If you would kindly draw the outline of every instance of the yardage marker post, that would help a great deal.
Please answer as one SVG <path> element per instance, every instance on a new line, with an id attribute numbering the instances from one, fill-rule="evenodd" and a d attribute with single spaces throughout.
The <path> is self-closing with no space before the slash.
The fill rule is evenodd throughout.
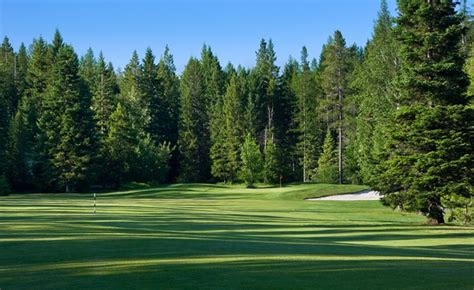
<path id="1" fill-rule="evenodd" d="M 93 194 L 94 199 L 93 206 L 93 212 L 95 215 L 96 211 L 96 193 Z"/>

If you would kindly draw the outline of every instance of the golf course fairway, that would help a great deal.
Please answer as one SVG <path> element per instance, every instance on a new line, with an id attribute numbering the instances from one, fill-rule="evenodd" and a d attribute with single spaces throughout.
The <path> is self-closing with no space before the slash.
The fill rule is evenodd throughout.
<path id="1" fill-rule="evenodd" d="M 2 290 L 19 289 L 328 289 L 474 289 L 474 227 L 450 224 L 441 226 L 426 226 L 424 216 L 391 210 L 377 201 L 305 201 L 304 198 L 361 191 L 364 186 L 311 184 L 289 185 L 282 188 L 262 187 L 247 189 L 240 185 L 176 184 L 171 185 L 97 194 L 97 213 L 93 213 L 93 194 L 18 194 L 0 197 L 0 286 Z"/>

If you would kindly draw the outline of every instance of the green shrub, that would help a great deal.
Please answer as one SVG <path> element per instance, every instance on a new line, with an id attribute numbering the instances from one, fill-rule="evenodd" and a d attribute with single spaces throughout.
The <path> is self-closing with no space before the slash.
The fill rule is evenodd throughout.
<path id="1" fill-rule="evenodd" d="M 323 147 L 323 151 L 318 161 L 318 167 L 316 170 L 316 180 L 321 183 L 337 183 L 338 179 L 338 164 L 337 155 L 330 131 L 328 130 L 326 135 L 325 140 Z"/>
<path id="2" fill-rule="evenodd" d="M 11 191 L 10 186 L 5 176 L 3 175 L 1 176 L 0 177 L 0 196 L 4 196 L 8 195 Z"/>
<path id="3" fill-rule="evenodd" d="M 244 143 L 242 144 L 241 151 L 242 167 L 240 171 L 240 177 L 245 183 L 248 188 L 253 187 L 256 182 L 260 180 L 262 175 L 263 169 L 263 162 L 261 154 L 257 144 L 250 134 L 248 134 L 245 139 Z"/>

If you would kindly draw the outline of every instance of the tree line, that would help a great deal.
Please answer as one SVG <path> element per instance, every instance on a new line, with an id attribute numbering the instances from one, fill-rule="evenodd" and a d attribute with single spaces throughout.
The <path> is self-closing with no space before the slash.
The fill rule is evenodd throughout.
<path id="1" fill-rule="evenodd" d="M 276 53 L 271 40 L 262 39 L 256 53 L 256 65 L 250 68 L 228 64 L 223 67 L 209 46 L 204 44 L 200 58 L 190 58 L 181 75 L 177 75 L 172 55 L 167 46 L 158 60 L 149 47 L 142 60 L 135 51 L 123 71 L 116 71 L 100 52 L 97 57 L 90 48 L 80 59 L 71 45 L 66 44 L 57 30 L 50 44 L 40 37 L 27 48 L 22 44 L 15 52 L 6 36 L 0 49 L 0 187 L 17 191 L 83 191 L 91 187 L 116 188 L 130 181 L 158 183 L 181 182 L 246 182 L 249 186 L 261 181 L 268 183 L 286 182 L 363 183 L 381 191 L 385 204 L 407 210 L 422 211 L 435 222 L 443 222 L 443 209 L 448 208 L 468 210 L 472 203 L 472 86 L 472 31 L 466 7 L 457 10 L 457 1 L 399 0 L 398 5 L 399 16 L 393 18 L 383 0 L 371 39 L 363 48 L 347 44 L 341 32 L 337 30 L 323 46 L 319 59 L 310 59 L 305 46 L 298 61 L 292 58 L 281 68 L 276 65 Z"/>

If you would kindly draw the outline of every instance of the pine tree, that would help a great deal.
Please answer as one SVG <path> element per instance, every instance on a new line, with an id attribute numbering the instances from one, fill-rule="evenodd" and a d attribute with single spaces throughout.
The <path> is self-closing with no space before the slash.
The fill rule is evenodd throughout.
<path id="1" fill-rule="evenodd" d="M 279 152 L 277 146 L 273 141 L 272 137 L 267 137 L 268 139 L 266 143 L 264 154 L 264 163 L 263 176 L 265 183 L 274 184 L 278 182 L 279 178 L 282 174 L 280 171 L 279 157 L 278 154 Z"/>
<path id="2" fill-rule="evenodd" d="M 97 62 L 94 55 L 93 51 L 90 47 L 84 56 L 81 58 L 79 66 L 79 73 L 81 77 L 85 84 L 85 88 L 86 92 L 85 93 L 92 95 L 95 89 L 97 74 Z"/>
<path id="3" fill-rule="evenodd" d="M 132 180 L 134 166 L 134 162 L 136 158 L 136 150 L 138 143 L 138 133 L 130 123 L 132 122 L 130 114 L 126 111 L 126 107 L 122 106 L 120 102 L 117 105 L 115 110 L 110 117 L 110 129 L 104 143 L 107 150 L 105 150 L 107 166 L 107 174 L 104 174 L 105 182 L 117 187 L 126 182 Z"/>
<path id="4" fill-rule="evenodd" d="M 357 112 L 359 105 L 359 101 L 354 92 L 351 83 L 354 78 L 354 72 L 356 68 L 361 66 L 364 59 L 364 55 L 363 50 L 354 44 L 348 48 L 348 89 L 347 89 L 343 104 L 343 126 L 344 130 L 343 141 L 343 168 L 344 170 L 343 175 L 345 183 L 360 184 L 361 182 L 360 167 L 358 163 L 357 142 Z"/>
<path id="5" fill-rule="evenodd" d="M 178 139 L 178 125 L 179 103 L 179 80 L 177 76 L 172 54 L 170 52 L 168 47 L 166 45 L 164 53 L 158 64 L 157 71 L 157 78 L 159 86 L 158 94 L 157 98 L 152 101 L 150 105 L 151 124 L 155 127 L 149 131 L 156 144 L 168 142 L 175 145 Z"/>
<path id="6" fill-rule="evenodd" d="M 276 54 L 271 40 L 267 42 L 262 39 L 257 54 L 257 60 L 254 74 L 255 79 L 254 98 L 251 99 L 254 111 L 254 123 L 255 129 L 253 129 L 256 133 L 263 146 L 263 151 L 266 152 L 267 143 L 270 139 L 274 146 L 271 150 L 273 158 L 278 158 L 272 164 L 279 167 L 273 169 L 280 174 L 289 171 L 288 160 L 280 160 L 288 154 L 281 154 L 288 151 L 283 149 L 289 149 L 288 142 L 286 135 L 290 127 L 290 121 L 291 117 L 288 116 L 289 112 L 287 108 L 291 106 L 291 99 L 284 98 L 281 93 L 281 81 L 279 77 L 279 67 L 275 65 L 276 59 Z"/>
<path id="7" fill-rule="evenodd" d="M 116 75 L 115 74 L 114 69 L 111 63 L 107 64 L 106 63 L 102 53 L 100 53 L 97 63 L 95 82 L 92 86 L 93 87 L 92 106 L 95 116 L 95 118 L 100 134 L 104 137 L 108 135 L 110 123 L 110 116 L 115 110 L 117 103 L 117 95 L 119 92 Z"/>
<path id="8" fill-rule="evenodd" d="M 373 37 L 366 47 L 365 58 L 363 64 L 358 66 L 355 72 L 355 76 L 352 82 L 352 88 L 356 91 L 357 111 L 357 136 L 354 148 L 357 153 L 357 159 L 360 166 L 362 179 L 365 184 L 370 184 L 371 179 L 375 176 L 378 169 L 379 158 L 375 153 L 380 151 L 374 147 L 378 145 L 374 142 L 381 139 L 384 131 L 383 127 L 387 124 L 389 116 L 395 111 L 394 92 L 393 81 L 399 68 L 398 48 L 393 30 L 393 22 L 388 10 L 386 0 L 381 0 L 381 7 L 377 21 L 375 24 Z"/>
<path id="9" fill-rule="evenodd" d="M 300 76 L 300 66 L 297 61 L 291 58 L 284 67 L 281 79 L 281 86 L 280 91 L 281 95 L 285 97 L 289 103 L 286 107 L 286 111 L 290 117 L 287 121 L 288 129 L 284 135 L 285 144 L 287 150 L 283 153 L 284 157 L 282 162 L 286 165 L 284 170 L 285 174 L 285 180 L 295 181 L 299 181 L 303 180 L 304 174 L 300 163 L 302 154 L 298 143 L 300 135 L 299 125 L 301 124 L 300 120 L 301 115 L 299 110 L 297 94 L 298 87 L 298 83 Z"/>
<path id="10" fill-rule="evenodd" d="M 229 172 L 227 169 L 227 154 L 225 146 L 226 130 L 222 127 L 225 123 L 224 102 L 223 87 L 224 89 L 224 73 L 223 73 L 219 62 L 209 46 L 204 45 L 201 54 L 201 61 L 204 83 L 204 101 L 206 105 L 208 114 L 210 145 L 211 172 L 214 177 L 225 181 L 229 181 Z"/>
<path id="11" fill-rule="evenodd" d="M 240 144 L 242 144 L 244 137 L 244 123 L 243 116 L 244 112 L 243 105 L 246 94 L 245 83 L 245 71 L 239 67 L 238 73 L 231 77 L 223 102 L 223 110 L 225 117 L 225 145 L 227 160 L 228 180 L 232 182 L 236 181 L 238 177 L 238 171 L 241 165 L 240 154 Z"/>
<path id="12" fill-rule="evenodd" d="M 405 0 L 399 2 L 399 14 L 396 31 L 399 39 L 401 62 L 401 71 L 396 81 L 397 93 L 396 97 L 397 109 L 388 127 L 388 140 L 385 150 L 389 153 L 382 165 L 382 172 L 375 187 L 384 195 L 384 201 L 392 206 L 399 206 L 412 211 L 421 211 L 434 223 L 444 223 L 443 209 L 447 200 L 454 196 L 469 200 L 472 196 L 473 173 L 472 128 L 473 112 L 466 94 L 468 79 L 463 70 L 464 55 L 459 52 L 461 38 L 464 31 L 462 24 L 462 15 L 455 10 L 456 3 L 451 1 L 435 1 Z"/>
<path id="13" fill-rule="evenodd" d="M 58 29 L 56 29 L 53 38 L 52 43 L 49 47 L 50 51 L 51 60 L 54 62 L 59 52 L 59 51 L 64 45 L 63 39 Z"/>
<path id="14" fill-rule="evenodd" d="M 322 85 L 326 98 L 322 106 L 325 113 L 328 126 L 337 130 L 338 158 L 338 181 L 341 185 L 344 181 L 343 173 L 344 131 L 344 101 L 348 93 L 348 85 L 350 69 L 350 64 L 349 53 L 344 39 L 340 31 L 336 31 L 333 37 L 330 38 L 328 43 L 323 50 L 324 55 L 320 65 L 323 67 L 322 74 Z"/>
<path id="15" fill-rule="evenodd" d="M 5 155 L 8 137 L 8 133 L 10 120 L 14 115 L 16 110 L 16 106 L 18 101 L 18 95 L 16 90 L 15 81 L 16 66 L 15 65 L 15 55 L 12 47 L 7 37 L 5 37 L 0 48 L 0 176 L 6 171 L 6 164 Z"/>
<path id="16" fill-rule="evenodd" d="M 165 182 L 168 177 L 169 165 L 169 160 L 172 149 L 169 143 L 164 143 L 157 145 L 155 145 L 150 135 L 146 135 L 144 138 L 140 138 L 135 152 L 136 156 L 133 161 L 134 179 L 135 181 L 159 183 Z"/>
<path id="17" fill-rule="evenodd" d="M 275 65 L 276 55 L 273 48 L 273 44 L 271 40 L 268 43 L 262 38 L 257 55 L 257 60 L 255 69 L 256 85 L 256 93 L 254 102 L 255 106 L 256 122 L 256 131 L 262 141 L 262 144 L 265 146 L 270 131 L 274 132 L 275 128 L 274 119 L 275 109 L 275 105 L 278 101 L 278 78 L 279 68 Z M 274 135 L 269 137 L 274 138 Z"/>
<path id="18" fill-rule="evenodd" d="M 8 107 L 7 102 L 3 97 L 3 95 L 0 95 L 0 174 L 1 174 L 5 173 L 6 169 L 6 159 L 5 155 L 6 151 L 9 122 L 9 118 L 7 109 Z M 1 78 L 1 73 L 0 76 Z"/>
<path id="19" fill-rule="evenodd" d="M 323 147 L 323 151 L 318 161 L 318 166 L 316 172 L 316 181 L 323 183 L 336 183 L 338 180 L 338 171 L 337 152 L 335 151 L 333 139 L 331 132 L 328 130 L 325 138 Z"/>
<path id="20" fill-rule="evenodd" d="M 139 180 L 144 181 L 162 182 L 167 179 L 169 156 L 172 150 L 170 138 L 176 143 L 176 139 L 167 137 L 167 133 L 172 133 L 165 129 L 173 126 L 174 111 L 176 110 L 176 100 L 171 100 L 177 96 L 169 96 L 170 90 L 176 89 L 176 87 L 168 87 L 175 84 L 167 83 L 174 72 L 174 66 L 171 59 L 164 60 L 161 64 L 166 67 L 161 68 L 160 76 L 158 76 L 159 67 L 155 62 L 155 58 L 151 49 L 147 48 L 143 62 L 140 81 L 140 90 L 143 96 L 143 108 L 145 111 L 146 117 L 144 136 L 140 137 L 137 154 L 139 159 L 138 167 L 140 171 Z M 167 48 L 165 54 L 166 59 L 170 57 Z M 165 124 L 170 121 L 173 124 Z"/>
<path id="21" fill-rule="evenodd" d="M 201 64 L 196 58 L 191 58 L 186 66 L 182 76 L 180 86 L 181 92 L 180 107 L 181 111 L 180 116 L 179 134 L 180 166 L 180 179 L 187 182 L 203 182 L 209 180 L 210 176 L 210 165 L 209 152 L 210 148 L 209 123 L 208 108 L 205 96 L 204 78 Z"/>
<path id="22" fill-rule="evenodd" d="M 155 63 L 155 58 L 150 48 L 147 48 L 143 64 L 142 79 L 141 83 L 143 92 L 147 101 L 150 120 L 147 126 L 147 131 L 152 137 L 154 141 L 158 144 L 165 141 L 164 136 L 164 125 L 163 118 L 166 113 L 165 101 L 164 100 L 160 80 L 158 77 L 158 67 Z"/>
<path id="23" fill-rule="evenodd" d="M 47 138 L 46 147 L 50 170 L 50 180 L 54 182 L 53 186 L 57 189 L 63 188 L 67 191 L 83 189 L 90 180 L 92 163 L 95 156 L 95 132 L 90 97 L 86 95 L 81 95 L 80 79 L 78 73 L 78 59 L 72 47 L 64 44 L 57 53 L 52 75 L 53 79 L 45 99 L 43 111 L 39 123 Z"/>
<path id="24" fill-rule="evenodd" d="M 13 190 L 18 191 L 24 190 L 32 188 L 32 180 L 31 169 L 29 165 L 29 159 L 28 157 L 30 140 L 29 142 L 28 138 L 30 135 L 26 126 L 28 124 L 28 120 L 26 120 L 25 112 L 28 112 L 28 109 L 24 107 L 27 103 L 22 101 L 20 107 L 10 124 L 7 149 L 6 153 L 8 162 L 7 165 L 7 177 L 11 185 Z"/>
<path id="25" fill-rule="evenodd" d="M 260 98 L 257 91 L 257 86 L 258 80 L 255 68 L 248 71 L 246 76 L 247 98 L 245 102 L 244 125 L 245 130 L 244 131 L 249 133 L 257 140 L 259 140 L 259 134 L 257 125 L 259 122 L 260 113 L 258 109 L 258 102 Z"/>
<path id="26" fill-rule="evenodd" d="M 242 165 L 240 173 L 240 178 L 246 183 L 247 187 L 253 187 L 256 182 L 260 180 L 263 170 L 263 163 L 261 154 L 258 146 L 251 135 L 252 134 L 247 134 L 241 149 L 241 155 Z"/>
<path id="27" fill-rule="evenodd" d="M 242 100 L 245 96 L 244 85 L 244 73 L 241 71 L 238 76 L 236 72 L 231 76 L 224 97 L 215 104 L 212 116 L 215 124 L 214 130 L 211 131 L 211 137 L 212 143 L 210 155 L 212 160 L 212 172 L 213 176 L 227 182 L 235 182 L 238 177 L 237 173 L 240 167 L 240 145 L 243 140 L 243 115 Z"/>
<path id="28" fill-rule="evenodd" d="M 38 39 L 33 41 L 29 65 L 26 76 L 27 88 L 24 96 L 34 112 L 31 112 L 33 120 L 35 119 L 38 112 L 41 111 L 41 106 L 51 74 L 52 62 L 50 52 L 47 44 L 41 37 Z"/>
<path id="29" fill-rule="evenodd" d="M 174 63 L 173 57 L 167 45 L 163 54 L 158 64 L 157 77 L 159 87 L 158 94 L 158 98 L 150 103 L 150 116 L 151 120 L 150 124 L 154 128 L 150 128 L 151 136 L 156 144 L 169 144 L 172 148 L 170 160 L 170 166 L 169 175 L 167 181 L 174 181 L 178 174 L 178 157 L 179 151 L 177 150 L 178 134 L 179 112 L 179 102 L 180 98 L 179 81 Z"/>
<path id="30" fill-rule="evenodd" d="M 25 153 L 26 158 L 33 176 L 34 185 L 35 189 L 41 189 L 45 188 L 47 183 L 46 179 L 47 163 L 47 151 L 45 147 L 46 137 L 38 127 L 39 119 L 43 111 L 43 105 L 47 92 L 47 86 L 51 79 L 52 63 L 50 50 L 46 42 L 41 37 L 33 41 L 28 69 L 26 74 L 27 88 L 23 96 L 22 105 L 26 121 L 25 128 L 27 136 L 25 136 L 25 149 L 28 149 Z"/>
<path id="31" fill-rule="evenodd" d="M 473 42 L 470 47 L 469 53 L 469 57 L 466 62 L 465 69 L 467 74 L 469 78 L 468 95 L 473 96 L 474 94 L 474 42 Z"/>
<path id="32" fill-rule="evenodd" d="M 195 59 L 191 59 L 188 63 L 182 77 L 181 84 L 180 150 L 181 156 L 181 179 L 189 181 L 204 181 L 209 180 L 211 172 L 211 162 L 210 158 L 211 142 L 211 132 L 216 124 L 215 120 L 212 120 L 213 109 L 222 97 L 222 86 L 223 76 L 221 68 L 217 58 L 213 54 L 210 48 L 205 45 L 202 50 L 201 61 L 197 64 Z"/>
<path id="33" fill-rule="evenodd" d="M 224 85 L 224 75 L 218 59 L 213 53 L 210 47 L 204 44 L 201 54 L 201 59 L 202 71 L 204 80 L 205 92 L 205 101 L 209 107 L 220 98 L 222 98 Z"/>
<path id="34" fill-rule="evenodd" d="M 99 145 L 99 150 L 97 158 L 97 180 L 106 186 L 111 184 L 108 166 L 110 162 L 108 159 L 108 148 L 106 144 L 106 140 L 109 134 L 111 123 L 111 117 L 117 106 L 119 90 L 116 76 L 113 67 L 111 63 L 107 64 L 106 63 L 102 53 L 100 53 L 97 61 L 94 82 L 92 85 L 92 108 L 97 129 L 97 134 Z"/>
<path id="35" fill-rule="evenodd" d="M 237 74 L 237 71 L 233 64 L 230 61 L 224 68 L 223 70 L 224 82 L 227 83 L 229 82 L 233 74 Z M 243 67 L 239 66 L 240 71 L 241 70 L 245 70 Z"/>
<path id="36" fill-rule="evenodd" d="M 316 168 L 322 145 L 320 117 L 318 113 L 318 100 L 320 92 L 314 74 L 311 70 L 308 60 L 308 53 L 304 46 L 301 53 L 301 70 L 296 80 L 295 88 L 296 94 L 295 115 L 296 129 L 298 140 L 297 147 L 298 155 L 303 172 L 303 182 L 313 180 L 312 173 Z"/>
<path id="37" fill-rule="evenodd" d="M 18 103 L 24 95 L 28 85 L 27 82 L 27 74 L 29 62 L 29 57 L 25 46 L 22 42 L 16 56 L 16 71 L 15 76 L 16 78 L 15 82 L 16 90 L 18 98 Z"/>
<path id="38" fill-rule="evenodd" d="M 158 94 L 159 86 L 157 78 L 157 66 L 155 63 L 155 57 L 152 52 L 151 48 L 147 48 L 144 59 L 143 58 L 141 69 L 141 75 L 139 83 L 140 85 L 140 91 L 142 95 L 142 99 L 141 106 L 144 111 L 145 117 L 145 132 L 156 136 L 156 132 L 150 132 L 150 123 L 157 120 L 152 120 L 150 116 L 150 105 L 152 101 L 158 99 Z"/>
<path id="39" fill-rule="evenodd" d="M 212 105 L 210 109 L 211 123 L 210 130 L 211 146 L 210 150 L 211 168 L 211 172 L 213 177 L 219 180 L 223 180 L 225 182 L 229 181 L 229 174 L 227 166 L 228 159 L 226 144 L 226 133 L 227 125 L 224 129 L 222 124 L 226 124 L 226 117 L 224 111 L 224 99 L 226 96 L 218 98 Z M 231 92 L 228 85 L 227 91 Z M 235 76 L 234 79 L 235 82 Z"/>
<path id="40" fill-rule="evenodd" d="M 126 66 L 124 72 L 119 81 L 120 91 L 120 96 L 119 98 L 122 104 L 130 114 L 134 116 L 133 121 L 130 125 L 140 132 L 145 132 L 145 126 L 149 123 L 147 107 L 141 85 L 142 71 L 141 66 L 137 52 L 134 51 L 130 60 Z"/>
<path id="41" fill-rule="evenodd" d="M 18 67 L 16 63 L 17 59 L 14 51 L 9 41 L 8 37 L 5 37 L 0 48 L 0 72 L 2 77 L 1 80 L 0 87 L 2 95 L 6 102 L 7 107 L 6 108 L 7 113 L 10 118 L 14 116 L 16 111 L 19 99 L 19 95 L 17 91 L 16 83 L 18 75 Z"/>
<path id="42" fill-rule="evenodd" d="M 291 59 L 284 68 L 281 76 L 279 76 L 277 90 L 274 105 L 274 116 L 273 121 L 274 125 L 273 134 L 273 141 L 278 151 L 278 170 L 283 178 L 288 181 L 301 180 L 301 170 L 297 169 L 298 165 L 298 157 L 295 151 L 298 136 L 295 130 L 295 121 L 294 108 L 296 101 L 296 90 L 299 74 L 299 64 L 295 61 Z"/>
<path id="43" fill-rule="evenodd" d="M 140 133 L 135 127 L 128 125 L 132 123 L 133 116 L 126 110 L 128 109 L 119 103 L 110 118 L 110 129 L 104 141 L 105 167 L 107 171 L 102 173 L 105 183 L 116 187 L 131 181 L 161 183 L 167 179 L 168 175 L 170 154 L 173 149 L 168 142 L 156 145 L 149 134 Z"/>
<path id="44" fill-rule="evenodd" d="M 30 78 L 34 83 L 34 88 L 30 95 L 33 105 L 29 107 L 31 111 L 28 118 L 30 122 L 34 136 L 33 168 L 35 185 L 41 190 L 59 190 L 59 185 L 58 174 L 52 163 L 51 151 L 52 145 L 58 143 L 59 136 L 57 124 L 60 124 L 60 116 L 59 114 L 61 105 L 59 100 L 53 100 L 51 90 L 52 85 L 56 80 L 53 72 L 53 68 L 57 61 L 57 57 L 60 49 L 64 47 L 63 39 L 59 31 L 56 29 L 53 38 L 52 44 L 47 44 L 40 38 L 37 44 L 37 51 L 35 56 L 35 47 L 31 61 L 32 71 Z"/>

